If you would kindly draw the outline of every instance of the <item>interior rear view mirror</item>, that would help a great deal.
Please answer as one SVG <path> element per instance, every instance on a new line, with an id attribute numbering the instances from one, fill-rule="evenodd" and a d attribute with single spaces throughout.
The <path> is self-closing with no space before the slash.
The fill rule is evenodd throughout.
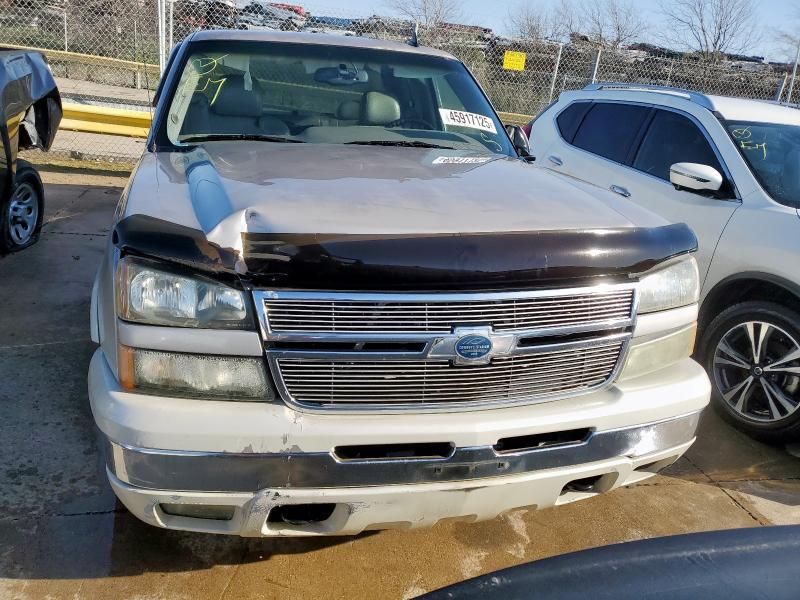
<path id="1" fill-rule="evenodd" d="M 342 64 L 337 67 L 323 67 L 316 70 L 314 77 L 315 82 L 325 83 L 331 85 L 351 85 L 367 83 L 370 79 L 367 71 L 359 70 Z"/>
<path id="2" fill-rule="evenodd" d="M 710 166 L 694 163 L 686 163 L 682 162 L 671 165 L 670 170 L 670 180 L 676 189 L 681 189 L 693 191 L 706 191 L 715 192 L 719 191 L 723 183 L 723 178 L 721 173 L 716 169 Z"/>

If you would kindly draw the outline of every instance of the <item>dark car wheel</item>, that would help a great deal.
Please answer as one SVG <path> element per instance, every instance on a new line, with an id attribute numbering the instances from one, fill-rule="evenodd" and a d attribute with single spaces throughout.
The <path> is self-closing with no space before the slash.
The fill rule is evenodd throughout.
<path id="1" fill-rule="evenodd" d="M 702 337 L 700 350 L 704 365 L 712 381 L 712 402 L 719 413 L 734 426 L 755 438 L 770 443 L 784 443 L 800 439 L 800 315 L 778 304 L 766 302 L 745 302 L 731 307 L 719 314 L 706 329 Z"/>
<path id="2" fill-rule="evenodd" d="M 36 170 L 28 162 L 19 160 L 17 163 L 15 185 L 7 201 L 3 203 L 0 215 L 0 251 L 11 252 L 23 249 L 34 243 L 38 238 L 42 224 L 44 208 L 44 199 L 42 182 Z"/>

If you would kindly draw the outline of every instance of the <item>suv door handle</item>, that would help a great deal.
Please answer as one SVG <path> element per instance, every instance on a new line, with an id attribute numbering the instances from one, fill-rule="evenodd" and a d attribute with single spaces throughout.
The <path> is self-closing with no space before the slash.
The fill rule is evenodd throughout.
<path id="1" fill-rule="evenodd" d="M 557 166 L 561 166 L 563 163 L 562 159 L 557 156 L 553 155 L 549 155 L 551 156 L 548 156 L 548 160 L 553 164 Z"/>
<path id="2" fill-rule="evenodd" d="M 627 198 L 631 196 L 631 193 L 625 188 L 621 186 L 617 185 L 611 185 L 609 189 L 615 193 Z"/>

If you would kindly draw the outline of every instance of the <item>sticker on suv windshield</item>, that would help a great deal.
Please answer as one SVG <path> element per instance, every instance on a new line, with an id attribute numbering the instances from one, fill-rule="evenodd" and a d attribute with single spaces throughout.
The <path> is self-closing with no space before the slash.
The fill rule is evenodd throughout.
<path id="1" fill-rule="evenodd" d="M 451 109 L 440 108 L 439 110 L 443 123 L 447 125 L 464 127 L 486 131 L 496 135 L 497 131 L 494 122 L 488 117 L 478 114 Z"/>

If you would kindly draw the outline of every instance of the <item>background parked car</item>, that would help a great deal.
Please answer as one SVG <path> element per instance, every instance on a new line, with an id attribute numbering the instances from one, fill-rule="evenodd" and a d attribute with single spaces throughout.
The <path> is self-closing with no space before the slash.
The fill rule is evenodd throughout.
<path id="1" fill-rule="evenodd" d="M 780 442 L 800 439 L 800 237 L 800 110 L 763 101 L 707 96 L 689 91 L 627 84 L 600 84 L 564 94 L 532 123 L 530 148 L 539 165 L 617 192 L 621 202 L 632 202 L 661 214 L 672 222 L 687 222 L 699 238 L 698 264 L 703 285 L 697 356 L 706 367 L 714 385 L 714 403 L 721 414 L 737 427 L 762 440 Z"/>
<path id="2" fill-rule="evenodd" d="M 242 29 L 249 29 L 258 28 L 289 31 L 295 31 L 300 29 L 304 26 L 306 19 L 295 11 L 290 9 L 268 4 L 256 3 L 251 3 L 241 10 L 237 19 L 237 28 Z"/>
<path id="3" fill-rule="evenodd" d="M 44 208 L 44 190 L 38 174 L 31 164 L 18 158 L 18 150 L 37 147 L 46 150 L 51 146 L 61 118 L 61 105 L 60 96 L 48 64 L 43 56 L 37 52 L 0 51 L 0 150 L 2 157 L 0 164 L 0 252 L 19 251 L 35 242 L 42 224 Z"/>

